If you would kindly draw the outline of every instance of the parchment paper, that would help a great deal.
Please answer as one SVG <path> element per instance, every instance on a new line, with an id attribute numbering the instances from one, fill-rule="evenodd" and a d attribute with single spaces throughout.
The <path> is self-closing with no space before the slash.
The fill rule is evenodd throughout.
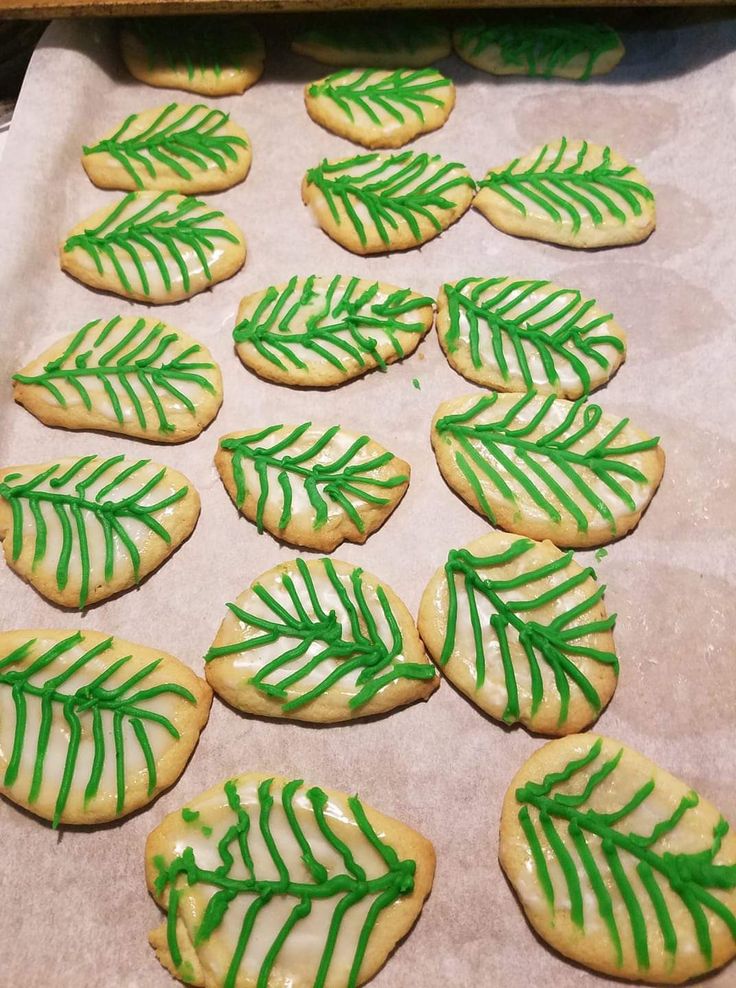
<path id="1" fill-rule="evenodd" d="M 353 272 L 434 295 L 441 282 L 472 274 L 546 277 L 581 290 L 611 309 L 630 334 L 629 360 L 596 400 L 660 435 L 668 457 L 664 482 L 636 532 L 612 547 L 598 566 L 609 610 L 619 612 L 616 640 L 621 662 L 620 684 L 598 730 L 635 746 L 708 796 L 736 823 L 733 762 L 736 695 L 734 628 L 735 343 L 734 280 L 736 22 L 725 20 L 627 33 L 628 55 L 614 76 L 587 84 L 491 79 L 453 59 L 439 66 L 459 83 L 457 105 L 446 127 L 415 144 L 465 162 L 475 176 L 561 133 L 611 144 L 639 166 L 657 192 L 658 229 L 644 245 L 585 254 L 506 237 L 474 211 L 423 249 L 370 259 L 356 258 L 326 238 L 299 200 L 303 172 L 322 157 L 350 155 L 354 146 L 312 124 L 302 105 L 302 86 L 324 73 L 320 65 L 288 55 L 285 42 L 271 33 L 265 78 L 246 94 L 218 102 L 249 130 L 254 150 L 253 171 L 243 186 L 209 198 L 243 226 L 250 249 L 246 266 L 235 278 L 183 304 L 147 310 L 206 342 L 223 367 L 226 401 L 215 423 L 195 442 L 177 448 L 46 428 L 11 401 L 9 375 L 57 338 L 93 318 L 147 311 L 78 284 L 58 271 L 57 246 L 72 225 L 118 195 L 93 188 L 79 164 L 80 149 L 132 112 L 190 96 L 146 87 L 129 79 L 116 54 L 110 25 L 86 22 L 52 24 L 34 57 L 15 117 L 0 175 L 0 379 L 0 464 L 31 463 L 92 452 L 145 455 L 185 471 L 202 494 L 203 512 L 192 538 L 139 589 L 80 615 L 49 605 L 5 566 L 0 565 L 0 627 L 94 628 L 172 652 L 201 673 L 203 657 L 231 600 L 262 571 L 296 554 L 237 515 L 211 463 L 219 435 L 247 426 L 310 419 L 368 433 L 414 466 L 408 495 L 387 524 L 362 547 L 345 545 L 335 555 L 380 575 L 416 611 L 423 587 L 449 551 L 482 535 L 488 526 L 444 486 L 431 453 L 428 430 L 438 402 L 474 389 L 447 366 L 432 333 L 410 360 L 331 392 L 296 391 L 263 382 L 240 366 L 230 336 L 240 297 L 295 274 Z M 350 791 L 419 829 L 435 843 L 439 859 L 434 890 L 414 931 L 374 981 L 376 988 L 583 986 L 611 983 L 566 963 L 535 939 L 497 864 L 497 824 L 504 791 L 515 770 L 544 740 L 488 720 L 445 682 L 430 701 L 367 723 L 321 729 L 242 717 L 215 700 L 209 724 L 181 781 L 148 809 L 115 826 L 59 832 L 0 800 L 0 985 L 28 988 L 163 988 L 172 983 L 146 943 L 146 932 L 162 918 L 145 890 L 142 855 L 145 836 L 166 815 L 206 788 L 240 771 L 273 771 Z M 720 987 L 736 984 L 736 965 L 711 980 Z M 583 564 L 595 564 L 592 552 L 577 554 Z"/>

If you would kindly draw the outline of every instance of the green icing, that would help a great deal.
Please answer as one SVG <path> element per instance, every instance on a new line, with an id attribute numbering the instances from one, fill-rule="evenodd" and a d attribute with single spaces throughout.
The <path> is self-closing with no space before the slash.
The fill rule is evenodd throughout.
<path id="1" fill-rule="evenodd" d="M 183 820 L 188 823 L 191 823 L 195 821 L 199 818 L 200 814 L 198 811 L 194 811 L 186 807 L 181 810 L 181 815 Z"/>
<path id="2" fill-rule="evenodd" d="M 585 924 L 581 879 L 584 875 L 591 885 L 597 909 L 609 935 L 615 964 L 620 967 L 623 961 L 621 932 L 614 903 L 622 902 L 630 928 L 637 963 L 643 973 L 650 967 L 649 952 L 651 940 L 661 940 L 673 963 L 678 951 L 678 934 L 660 885 L 664 884 L 691 917 L 700 953 L 708 968 L 713 958 L 709 911 L 736 938 L 736 914 L 718 897 L 719 892 L 736 889 L 736 864 L 714 864 L 729 825 L 722 817 L 712 830 L 712 842 L 695 853 L 677 853 L 653 850 L 658 840 L 670 833 L 700 800 L 694 791 L 683 797 L 669 817 L 659 820 L 647 835 L 625 829 L 627 816 L 646 802 L 656 789 L 654 779 L 643 784 L 618 810 L 604 814 L 588 806 L 593 795 L 602 785 L 610 786 L 614 775 L 625 772 L 619 765 L 624 749 L 594 767 L 581 792 L 573 793 L 569 782 L 601 756 L 602 742 L 599 737 L 584 755 L 567 763 L 562 770 L 548 774 L 541 782 L 530 781 L 516 790 L 520 823 L 532 853 L 537 879 L 552 913 L 568 909 L 573 922 L 584 932 Z M 557 905 L 547 862 L 551 860 L 559 863 L 571 904 Z M 657 924 L 650 930 L 639 902 L 644 895 L 650 900 Z M 633 887 L 622 862 L 633 863 L 642 889 Z M 590 847 L 599 843 L 606 863 L 607 875 L 596 860 Z M 658 807 L 652 806 L 652 818 L 659 816 Z"/>
<path id="3" fill-rule="evenodd" d="M 228 171 L 228 162 L 238 162 L 238 148 L 247 148 L 247 142 L 236 134 L 218 133 L 229 122 L 229 114 L 200 104 L 185 108 L 173 102 L 163 109 L 153 122 L 141 133 L 131 132 L 140 114 L 131 114 L 114 134 L 92 146 L 83 146 L 84 156 L 107 153 L 120 163 L 139 189 L 145 189 L 147 179 L 155 179 L 158 175 L 157 165 L 162 165 L 172 170 L 179 178 L 189 181 L 193 178 L 192 171 L 206 172 L 213 164 L 224 173 Z"/>
<path id="4" fill-rule="evenodd" d="M 242 641 L 211 648 L 205 656 L 206 663 L 222 656 L 237 654 L 279 642 L 280 654 L 266 663 L 248 682 L 262 692 L 278 700 L 284 713 L 298 710 L 339 684 L 343 678 L 357 672 L 357 692 L 346 704 L 351 709 L 358 709 L 391 683 L 399 679 L 434 679 L 434 669 L 428 663 L 411 663 L 403 660 L 404 643 L 400 627 L 383 587 L 376 586 L 377 605 L 366 597 L 362 569 L 356 567 L 350 575 L 348 587 L 342 582 L 330 559 L 324 558 L 318 561 L 343 608 L 345 616 L 340 616 L 322 600 L 310 569 L 301 558 L 294 561 L 301 581 L 299 586 L 293 573 L 283 572 L 283 585 L 291 601 L 291 608 L 285 607 L 262 584 L 254 583 L 253 592 L 270 611 L 269 617 L 251 614 L 231 602 L 227 606 L 241 623 Z M 301 691 L 301 681 L 325 664 L 335 665 L 316 686 Z M 304 657 L 305 661 L 299 668 L 280 678 L 283 668 Z M 381 616 L 388 627 L 390 639 L 385 641 L 378 626 Z M 289 699 L 289 690 L 293 686 L 297 693 Z M 255 629 L 259 634 L 247 636 Z"/>
<path id="5" fill-rule="evenodd" d="M 84 250 L 93 261 L 98 274 L 104 274 L 103 260 L 108 261 L 124 292 L 130 293 L 134 291 L 123 265 L 127 260 L 133 262 L 143 295 L 150 296 L 149 282 L 140 248 L 144 249 L 154 261 L 167 291 L 172 288 L 170 264 L 181 277 L 184 290 L 190 291 L 190 272 L 181 248 L 192 250 L 196 258 L 196 266 L 201 267 L 208 281 L 213 280 L 208 264 L 217 250 L 213 241 L 220 239 L 235 244 L 240 244 L 239 238 L 229 231 L 207 224 L 225 215 L 222 211 L 208 209 L 202 201 L 192 197 L 182 197 L 165 190 L 127 217 L 121 218 L 128 206 L 137 202 L 140 193 L 129 192 L 98 226 L 69 237 L 63 247 L 65 254 L 77 248 Z M 167 207 L 167 200 L 173 195 L 179 200 L 173 208 Z"/>
<path id="6" fill-rule="evenodd" d="M 579 232 L 583 218 L 580 207 L 597 227 L 610 218 L 623 224 L 632 216 L 641 216 L 644 202 L 654 201 L 654 195 L 648 187 L 627 177 L 636 169 L 631 164 L 615 169 L 611 164 L 611 149 L 607 145 L 604 149 L 601 162 L 591 167 L 586 167 L 589 154 L 588 142 L 583 142 L 573 162 L 567 165 L 562 164 L 568 144 L 567 138 L 562 137 L 559 142 L 544 145 L 531 165 L 522 171 L 519 167 L 520 158 L 515 159 L 503 169 L 489 171 L 485 178 L 478 183 L 480 189 L 488 189 L 496 193 L 523 215 L 528 215 L 524 199 L 541 209 L 554 223 L 561 224 L 565 218 L 571 223 L 573 233 Z"/>
<path id="7" fill-rule="evenodd" d="M 613 630 L 616 616 L 578 622 L 603 599 L 604 587 L 598 588 L 573 606 L 566 607 L 566 596 L 596 575 L 590 567 L 573 573 L 573 553 L 569 552 L 546 564 L 534 566 L 525 562 L 524 556 L 536 548 L 537 543 L 527 539 L 518 539 L 504 552 L 484 557 L 476 556 L 467 549 L 451 550 L 445 568 L 448 597 L 446 633 L 439 662 L 445 666 L 456 648 L 458 618 L 461 607 L 467 608 L 474 639 L 476 689 L 484 685 L 488 662 L 501 660 L 507 699 L 503 719 L 511 724 L 520 718 L 518 676 L 511 657 L 510 641 L 519 641 L 528 664 L 531 696 L 531 718 L 536 714 L 545 694 L 540 662 L 546 664 L 553 673 L 560 702 L 558 726 L 563 727 L 568 718 L 571 684 L 578 688 L 594 712 L 600 711 L 602 704 L 596 688 L 579 667 L 578 658 L 590 659 L 597 663 L 611 666 L 618 674 L 618 660 L 614 653 L 595 648 L 585 640 L 588 636 Z M 516 599 L 509 594 L 551 577 L 555 586 L 536 596 Z M 555 604 L 556 616 L 546 624 L 540 621 L 535 612 L 548 604 Z M 478 600 L 485 600 L 492 610 L 489 625 L 480 620 Z M 520 570 L 516 576 L 508 576 L 504 568 L 511 564 Z"/>
<path id="8" fill-rule="evenodd" d="M 242 898 L 245 910 L 237 940 L 221 988 L 234 988 L 260 913 L 267 913 L 270 901 L 294 903 L 270 944 L 259 970 L 256 988 L 266 988 L 277 965 L 280 978 L 285 968 L 278 958 L 300 921 L 309 916 L 314 903 L 332 902 L 332 913 L 313 984 L 314 988 L 323 988 L 331 974 L 335 950 L 345 916 L 354 908 L 368 900 L 349 971 L 339 974 L 348 988 L 355 988 L 373 930 L 382 912 L 413 891 L 416 861 L 399 858 L 395 850 L 377 835 L 356 795 L 347 798 L 349 812 L 366 851 L 379 856 L 384 870 L 378 877 L 370 879 L 349 848 L 332 829 L 328 795 L 316 786 L 305 791 L 320 839 L 331 851 L 329 868 L 319 861 L 292 803 L 304 786 L 301 780 L 290 781 L 274 796 L 270 778 L 258 786 L 258 807 L 251 810 L 243 806 L 235 782 L 225 782 L 224 791 L 233 821 L 217 847 L 221 864 L 216 868 L 200 864 L 191 846 L 167 864 L 159 855 L 153 861 L 158 873 L 154 888 L 160 897 L 169 890 L 167 931 L 169 952 L 177 968 L 183 963 L 175 925 L 180 901 L 190 888 L 202 887 L 209 900 L 194 938 L 195 949 L 220 930 L 231 904 Z M 272 829 L 272 817 L 277 806 L 301 852 L 301 860 L 311 875 L 308 881 L 293 879 L 284 856 L 293 853 L 291 847 L 280 848 Z M 256 829 L 269 854 L 278 877 L 261 878 L 257 875 L 250 840 Z M 341 863 L 334 865 L 335 855 Z"/>
<path id="9" fill-rule="evenodd" d="M 606 548 L 600 547 L 595 553 L 595 557 L 597 561 L 600 561 L 608 555 Z"/>
<path id="10" fill-rule="evenodd" d="M 268 470 L 276 471 L 282 500 L 282 511 L 278 524 L 279 530 L 286 529 L 292 517 L 293 482 L 301 484 L 314 511 L 313 527 L 316 531 L 328 523 L 329 501 L 338 506 L 361 533 L 365 530 L 365 524 L 353 500 L 376 506 L 389 505 L 390 499 L 377 492 L 390 490 L 408 483 L 408 476 L 400 475 L 381 478 L 377 472 L 394 459 L 394 454 L 385 451 L 362 461 L 353 462 L 364 447 L 371 441 L 367 435 L 356 437 L 346 451 L 328 460 L 320 456 L 342 429 L 336 425 L 327 429 L 303 450 L 291 452 L 299 440 L 313 426 L 310 421 L 295 427 L 279 438 L 283 425 L 272 425 L 256 432 L 221 440 L 220 447 L 231 453 L 236 503 L 241 508 L 248 492 L 243 464 L 249 460 L 258 475 L 258 498 L 256 512 L 256 524 L 259 532 L 263 532 L 263 518 L 266 504 L 272 493 Z M 260 445 L 272 435 L 275 440 L 271 445 Z"/>
<path id="11" fill-rule="evenodd" d="M 448 213 L 458 206 L 449 193 L 464 186 L 475 191 L 475 183 L 461 163 L 445 162 L 437 155 L 413 151 L 404 151 L 384 156 L 376 152 L 331 162 L 326 160 L 306 173 L 306 183 L 317 187 L 323 196 L 335 223 L 341 224 L 340 205 L 364 247 L 367 242 L 365 219 L 358 214 L 356 205 L 365 209 L 382 242 L 388 247 L 399 226 L 405 224 L 418 244 L 424 240 L 418 224 L 419 217 L 428 220 L 438 233 L 444 228 L 441 220 L 432 209 Z"/>
<path id="12" fill-rule="evenodd" d="M 518 280 L 497 277 L 493 278 L 466 278 L 443 287 L 447 300 L 449 325 L 445 334 L 445 342 L 449 353 L 468 350 L 474 368 L 479 371 L 486 367 L 500 374 L 505 382 L 511 378 L 507 354 L 515 356 L 526 391 L 536 386 L 530 360 L 540 360 L 547 383 L 556 389 L 560 384 L 559 366 L 564 363 L 577 376 L 584 394 L 591 389 L 591 379 L 585 357 L 605 369 L 610 368 L 610 359 L 602 350 L 612 347 L 620 353 L 625 350 L 625 343 L 617 336 L 598 331 L 613 318 L 610 313 L 591 313 L 596 300 L 585 299 L 577 289 L 550 288 L 550 282 L 541 280 Z M 487 366 L 481 352 L 482 334 L 489 336 L 493 357 Z M 467 323 L 468 341 L 461 340 L 461 321 L 464 317 Z"/>
<path id="13" fill-rule="evenodd" d="M 45 559 L 50 548 L 47 537 L 47 524 L 42 510 L 53 511 L 61 527 L 61 547 L 51 546 L 58 553 L 55 577 L 58 589 L 63 591 L 68 582 L 72 555 L 78 556 L 81 575 L 78 605 L 82 609 L 88 600 L 90 577 L 89 526 L 93 520 L 99 525 L 104 541 L 104 581 L 109 584 L 114 578 L 116 550 L 124 550 L 132 564 L 135 581 L 139 579 L 140 555 L 135 542 L 124 526 L 125 520 L 132 520 L 148 529 L 148 539 L 154 537 L 166 544 L 171 543 L 171 535 L 155 515 L 186 496 L 188 488 L 182 487 L 165 497 L 150 504 L 148 497 L 166 477 L 167 470 L 164 466 L 131 494 L 122 496 L 116 489 L 149 463 L 148 459 L 128 460 L 121 454 L 105 458 L 95 455 L 88 455 L 77 459 L 64 471 L 58 463 L 45 468 L 26 481 L 20 473 L 7 473 L 0 480 L 0 497 L 8 502 L 12 515 L 12 560 L 19 560 L 26 539 L 35 538 L 33 567 Z M 89 488 L 104 482 L 91 494 Z"/>
<path id="14" fill-rule="evenodd" d="M 381 69 L 363 69 L 355 77 L 356 69 L 348 68 L 336 72 L 309 86 L 308 93 L 313 98 L 325 97 L 331 100 L 351 122 L 355 123 L 354 110 L 362 110 L 373 124 L 384 127 L 386 114 L 400 124 L 405 124 L 407 112 L 424 124 L 424 109 L 427 105 L 441 107 L 445 105 L 446 99 L 431 94 L 434 90 L 447 89 L 452 83 L 435 69 L 397 69 L 387 74 Z"/>
<path id="15" fill-rule="evenodd" d="M 224 70 L 245 68 L 252 55 L 259 53 L 262 48 L 260 37 L 242 18 L 219 15 L 215 17 L 195 17 L 175 16 L 134 18 L 128 22 L 128 26 L 145 47 L 150 70 L 165 68 L 186 73 L 189 80 L 212 71 L 218 79 Z"/>
<path id="16" fill-rule="evenodd" d="M 449 36 L 445 27 L 435 19 L 420 12 L 392 10 L 389 16 L 376 17 L 375 12 L 360 14 L 331 14 L 320 18 L 296 38 L 296 43 L 306 46 L 316 45 L 332 47 L 340 51 L 349 50 L 358 53 L 365 53 L 368 58 L 372 53 L 384 57 L 388 54 L 395 54 L 399 63 L 403 54 L 415 54 L 423 48 L 446 44 L 449 52 Z"/>
<path id="17" fill-rule="evenodd" d="M 210 394 L 215 394 L 215 386 L 200 372 L 214 369 L 216 364 L 195 359 L 202 349 L 199 344 L 193 344 L 174 356 L 166 352 L 180 340 L 179 334 L 159 321 L 152 326 L 148 320 L 140 317 L 122 338 L 112 343 L 108 339 L 122 319 L 117 315 L 103 325 L 99 319 L 88 323 L 77 332 L 62 354 L 45 365 L 41 373 L 34 375 L 14 374 L 13 380 L 43 389 L 64 409 L 68 402 L 57 385 L 62 381 L 75 389 L 87 411 L 92 411 L 95 403 L 87 387 L 92 380 L 100 382 L 118 425 L 125 426 L 127 410 L 131 408 L 141 429 L 147 431 L 154 423 L 149 423 L 146 409 L 135 387 L 136 382 L 150 401 L 149 415 L 155 416 L 155 425 L 160 433 L 175 433 L 176 427 L 168 417 L 166 405 L 172 401 L 185 407 L 194 416 L 196 412 L 196 405 L 181 389 L 181 385 L 194 385 Z"/>
<path id="18" fill-rule="evenodd" d="M 615 49 L 620 43 L 617 32 L 602 23 L 571 20 L 552 13 L 534 12 L 533 17 L 528 14 L 515 18 L 504 15 L 476 20 L 458 30 L 456 37 L 459 49 L 468 56 L 478 56 L 491 47 L 498 47 L 502 59 L 507 65 L 522 69 L 526 75 L 550 78 L 568 66 L 570 62 L 583 56 L 585 60 L 577 78 L 588 80 L 598 60 L 605 52 Z"/>
<path id="19" fill-rule="evenodd" d="M 93 746 L 92 764 L 84 793 L 85 805 L 97 795 L 110 744 L 103 722 L 103 711 L 111 714 L 116 783 L 116 813 L 124 812 L 126 792 L 124 730 L 136 738 L 145 761 L 148 780 L 148 795 L 152 796 L 157 786 L 156 759 L 147 733 L 151 725 L 159 725 L 176 741 L 181 736 L 171 719 L 147 707 L 147 701 L 165 695 L 177 696 L 194 705 L 197 701 L 190 691 L 176 683 L 145 684 L 162 660 L 156 659 L 118 685 L 107 687 L 106 683 L 132 659 L 131 654 L 111 661 L 103 671 L 72 691 L 63 689 L 68 680 L 83 674 L 90 662 L 107 652 L 113 645 L 113 637 L 98 642 L 56 674 L 49 676 L 60 658 L 86 640 L 83 632 L 76 632 L 47 649 L 23 669 L 13 668 L 29 656 L 37 639 L 30 639 L 0 659 L 0 688 L 10 691 L 15 712 L 13 743 L 3 780 L 7 788 L 16 784 L 26 745 L 36 748 L 28 801 L 33 806 L 41 790 L 55 712 L 62 716 L 68 728 L 68 745 L 52 821 L 54 827 L 59 826 L 78 768 L 78 758 L 82 737 L 91 737 Z M 35 701 L 40 705 L 41 715 L 37 739 L 30 738 L 28 701 Z M 45 672 L 48 677 L 39 682 L 38 675 Z"/>
<path id="20" fill-rule="evenodd" d="M 421 386 L 420 382 L 418 378 L 414 378 L 413 377 L 412 382 L 413 387 L 417 390 L 421 390 Z"/>
<path id="21" fill-rule="evenodd" d="M 378 297 L 381 290 L 378 282 L 363 284 L 355 277 L 346 278 L 338 275 L 329 280 L 311 275 L 305 279 L 294 276 L 284 288 L 269 286 L 254 312 L 236 325 L 233 334 L 236 344 L 249 343 L 259 355 L 286 373 L 291 369 L 308 370 L 309 366 L 299 355 L 300 349 L 347 374 L 351 368 L 345 362 L 345 356 L 367 371 L 373 363 L 384 371 L 389 361 L 380 354 L 379 345 L 384 340 L 390 344 L 395 359 L 403 358 L 405 353 L 397 333 L 423 335 L 427 328 L 421 319 L 410 321 L 404 317 L 433 305 L 433 299 L 413 294 L 409 289 L 396 289 L 383 300 Z M 301 331 L 296 324 L 305 308 L 311 310 Z"/>

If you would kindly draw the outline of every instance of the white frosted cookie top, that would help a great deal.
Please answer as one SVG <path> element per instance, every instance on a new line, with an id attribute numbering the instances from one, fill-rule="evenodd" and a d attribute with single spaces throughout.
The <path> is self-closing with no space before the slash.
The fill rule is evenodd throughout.
<path id="1" fill-rule="evenodd" d="M 91 455 L 61 459 L 52 463 L 5 468 L 0 474 L 0 522 L 6 533 L 4 545 L 7 561 L 45 594 L 69 606 L 81 607 L 130 586 L 161 562 L 192 529 L 199 510 L 199 498 L 183 474 L 146 459 L 129 459 L 121 455 L 106 457 Z"/>
<path id="2" fill-rule="evenodd" d="M 61 263 L 63 268 L 82 281 L 127 297 L 153 302 L 173 301 L 190 296 L 229 276 L 241 267 L 245 257 L 245 242 L 241 230 L 220 211 L 197 199 L 168 192 L 130 192 L 115 205 L 99 210 L 70 230 L 61 250 Z"/>
<path id="3" fill-rule="evenodd" d="M 341 720 L 371 714 L 426 695 L 436 686 L 434 670 L 427 660 L 409 612 L 391 590 L 358 567 L 324 558 L 319 560 L 294 560 L 266 572 L 232 604 L 206 657 L 206 676 L 213 687 L 235 706 L 253 712 L 311 720 Z"/>
<path id="4" fill-rule="evenodd" d="M 146 803 L 179 774 L 189 756 L 207 716 L 210 700 L 209 687 L 173 657 L 96 632 L 42 631 L 14 631 L 0 634 L 0 780 L 6 796 L 55 823 L 92 823 L 114 819 Z"/>
<path id="5" fill-rule="evenodd" d="M 724 964 L 736 954 L 736 839 L 715 807 L 674 776 L 620 742 L 588 733 L 554 741 L 541 748 L 518 772 L 506 794 L 501 822 L 500 860 L 532 924 L 543 937 L 569 957 L 598 970 L 629 979 L 678 983 Z"/>
<path id="6" fill-rule="evenodd" d="M 35 413 L 39 403 L 57 410 L 63 424 L 73 427 L 105 428 L 111 431 L 134 432 L 147 438 L 174 441 L 191 436 L 214 414 L 221 400 L 221 375 L 208 350 L 189 336 L 154 319 L 116 316 L 109 320 L 94 320 L 75 333 L 64 337 L 14 375 L 16 399 Z"/>
<path id="7" fill-rule="evenodd" d="M 662 476 L 664 457 L 657 440 L 622 418 L 606 413 L 597 405 L 529 394 L 469 395 L 443 403 L 437 411 L 431 437 L 440 467 L 451 485 L 494 523 L 533 538 L 549 538 L 559 545 L 583 545 L 604 543 L 630 530 L 651 498 Z"/>
<path id="8" fill-rule="evenodd" d="M 146 850 L 147 882 L 160 903 L 181 920 L 174 926 L 170 921 L 167 935 L 151 937 L 163 963 L 181 977 L 184 957 L 195 958 L 201 984 L 224 985 L 265 983 L 276 978 L 297 988 L 320 984 L 330 988 L 366 980 L 380 966 L 399 938 L 409 930 L 431 885 L 435 860 L 430 843 L 410 829 L 362 805 L 359 798 L 253 773 L 224 783 L 190 802 L 182 812 L 169 815 L 149 837 Z M 212 905 L 215 896 L 228 902 L 225 910 Z"/>
<path id="9" fill-rule="evenodd" d="M 431 325 L 433 300 L 408 290 L 378 282 L 338 275 L 331 278 L 312 276 L 305 278 L 294 277 L 287 283 L 271 287 L 242 299 L 233 335 L 240 360 L 264 377 L 284 383 L 308 386 L 344 383 L 375 367 L 383 369 L 390 363 L 412 353 Z"/>
<path id="10" fill-rule="evenodd" d="M 478 383 L 504 391 L 525 391 L 530 389 L 575 399 L 606 382 L 625 358 L 626 335 L 610 314 L 575 289 L 562 288 L 548 281 L 502 277 L 468 278 L 443 285 L 440 295 L 437 322 L 438 337 L 451 363 L 463 376 Z"/>

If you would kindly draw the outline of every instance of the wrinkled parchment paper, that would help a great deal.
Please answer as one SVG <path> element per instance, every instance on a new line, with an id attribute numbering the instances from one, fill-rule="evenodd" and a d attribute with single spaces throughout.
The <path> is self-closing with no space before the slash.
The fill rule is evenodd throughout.
<path id="1" fill-rule="evenodd" d="M 263 382 L 240 366 L 230 336 L 240 297 L 295 274 L 340 272 L 379 279 L 434 295 L 441 282 L 472 274 L 547 277 L 599 299 L 629 331 L 629 360 L 596 400 L 660 435 L 668 458 L 664 481 L 640 527 L 597 564 L 609 610 L 619 612 L 616 640 L 621 662 L 620 686 L 598 729 L 639 748 L 709 797 L 736 823 L 734 772 L 736 681 L 734 538 L 736 447 L 734 280 L 736 20 L 627 32 L 628 57 L 613 76 L 583 86 L 562 82 L 494 80 L 452 59 L 439 66 L 458 83 L 457 106 L 445 128 L 415 143 L 467 163 L 474 176 L 562 133 L 611 144 L 639 166 L 657 192 L 658 229 L 644 245 L 585 254 L 503 236 L 474 211 L 423 249 L 364 260 L 349 254 L 316 229 L 298 194 L 303 172 L 323 156 L 349 156 L 354 147 L 310 122 L 302 105 L 302 86 L 327 70 L 291 55 L 273 27 L 265 78 L 243 96 L 218 100 L 251 134 L 255 163 L 245 184 L 209 199 L 243 226 L 250 250 L 245 268 L 231 280 L 182 304 L 148 309 L 91 291 L 59 272 L 57 245 L 71 226 L 118 195 L 93 188 L 79 164 L 80 146 L 106 132 L 129 113 L 191 96 L 147 87 L 128 77 L 116 53 L 111 24 L 58 22 L 48 30 L 32 61 L 0 172 L 0 464 L 31 463 L 84 453 L 147 455 L 187 473 L 202 494 L 203 512 L 192 538 L 140 588 L 80 615 L 55 608 L 0 565 L 0 627 L 95 628 L 174 653 L 197 671 L 230 601 L 265 569 L 296 555 L 237 515 L 212 465 L 218 435 L 276 421 L 312 420 L 366 432 L 413 464 L 412 485 L 398 510 L 364 547 L 345 545 L 335 556 L 372 570 L 396 590 L 415 614 L 423 587 L 448 552 L 484 534 L 487 526 L 444 485 L 431 454 L 428 429 L 438 402 L 474 389 L 447 366 L 433 333 L 406 362 L 330 392 L 292 390 Z M 162 817 L 206 788 L 243 770 L 271 771 L 350 791 L 422 831 L 437 845 L 438 867 L 433 892 L 414 931 L 374 981 L 376 988 L 583 986 L 607 983 L 561 959 L 534 938 L 497 863 L 497 824 L 506 783 L 543 740 L 491 722 L 445 683 L 430 701 L 365 724 L 320 728 L 241 717 L 216 699 L 208 726 L 181 781 L 153 805 L 118 825 L 59 833 L 0 799 L 0 984 L 5 988 L 163 988 L 172 983 L 145 940 L 160 916 L 143 883 L 143 840 Z M 56 339 L 94 318 L 146 311 L 203 340 L 223 367 L 226 400 L 217 420 L 198 440 L 177 448 L 46 428 L 11 401 L 9 375 Z M 736 982 L 734 965 L 708 982 L 723 987 Z M 577 557 L 596 566 L 592 552 Z"/>

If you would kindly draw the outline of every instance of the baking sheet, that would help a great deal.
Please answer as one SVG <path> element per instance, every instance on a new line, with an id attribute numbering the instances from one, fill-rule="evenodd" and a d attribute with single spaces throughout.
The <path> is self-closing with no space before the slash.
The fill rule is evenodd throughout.
<path id="1" fill-rule="evenodd" d="M 433 295 L 442 281 L 473 274 L 551 278 L 599 299 L 629 332 L 629 359 L 596 400 L 660 436 L 668 458 L 664 481 L 639 527 L 596 564 L 592 553 L 577 553 L 578 560 L 597 567 L 617 622 L 620 684 L 598 730 L 641 749 L 710 798 L 736 823 L 733 763 L 736 692 L 734 629 L 735 331 L 733 313 L 735 182 L 736 21 L 627 32 L 628 56 L 613 76 L 584 85 L 513 79 L 498 82 L 452 59 L 439 66 L 458 83 L 457 106 L 445 127 L 414 144 L 465 162 L 475 176 L 561 133 L 611 144 L 640 167 L 657 192 L 659 228 L 644 245 L 584 254 L 503 236 L 475 211 L 422 249 L 364 260 L 349 254 L 316 229 L 298 194 L 303 172 L 321 158 L 354 154 L 353 146 L 310 122 L 302 105 L 302 85 L 325 72 L 315 63 L 292 56 L 272 29 L 265 77 L 245 95 L 217 101 L 250 131 L 255 161 L 245 184 L 209 199 L 243 226 L 250 250 L 246 266 L 236 277 L 184 303 L 148 311 L 203 340 L 223 368 L 226 401 L 215 423 L 195 442 L 172 448 L 102 435 L 48 429 L 11 401 L 9 375 L 51 343 L 91 319 L 145 309 L 89 290 L 58 271 L 57 246 L 70 226 L 117 196 L 92 187 L 79 164 L 80 148 L 132 112 L 190 95 L 148 88 L 128 78 L 116 54 L 109 23 L 56 23 L 49 28 L 32 60 L 0 171 L 0 464 L 43 462 L 67 454 L 144 454 L 187 473 L 202 495 L 203 511 L 193 537 L 141 587 L 80 615 L 53 607 L 3 565 L 0 569 L 0 627 L 95 628 L 174 653 L 198 672 L 225 608 L 261 571 L 296 555 L 237 515 L 211 462 L 219 435 L 248 426 L 307 419 L 366 432 L 413 465 L 412 483 L 395 515 L 362 547 L 344 545 L 335 556 L 362 566 L 389 582 L 415 614 L 423 587 L 448 552 L 484 534 L 487 525 L 445 487 L 430 452 L 429 424 L 439 401 L 474 390 L 447 366 L 433 333 L 407 361 L 331 392 L 292 390 L 263 382 L 243 368 L 233 352 L 231 332 L 240 297 L 295 274 L 338 272 L 383 280 Z M 208 727 L 181 781 L 153 805 L 118 825 L 58 832 L 0 799 L 0 986 L 162 988 L 172 983 L 145 940 L 162 916 L 145 890 L 142 853 L 146 834 L 168 813 L 216 782 L 245 770 L 271 771 L 358 793 L 365 801 L 423 831 L 437 846 L 438 864 L 434 890 L 414 931 L 374 981 L 376 988 L 460 986 L 584 986 L 611 983 L 565 962 L 534 938 L 497 864 L 497 823 L 506 783 L 543 740 L 486 719 L 445 682 L 430 701 L 367 723 L 321 728 L 242 717 L 215 700 Z M 734 965 L 708 983 L 734 985 Z"/>

